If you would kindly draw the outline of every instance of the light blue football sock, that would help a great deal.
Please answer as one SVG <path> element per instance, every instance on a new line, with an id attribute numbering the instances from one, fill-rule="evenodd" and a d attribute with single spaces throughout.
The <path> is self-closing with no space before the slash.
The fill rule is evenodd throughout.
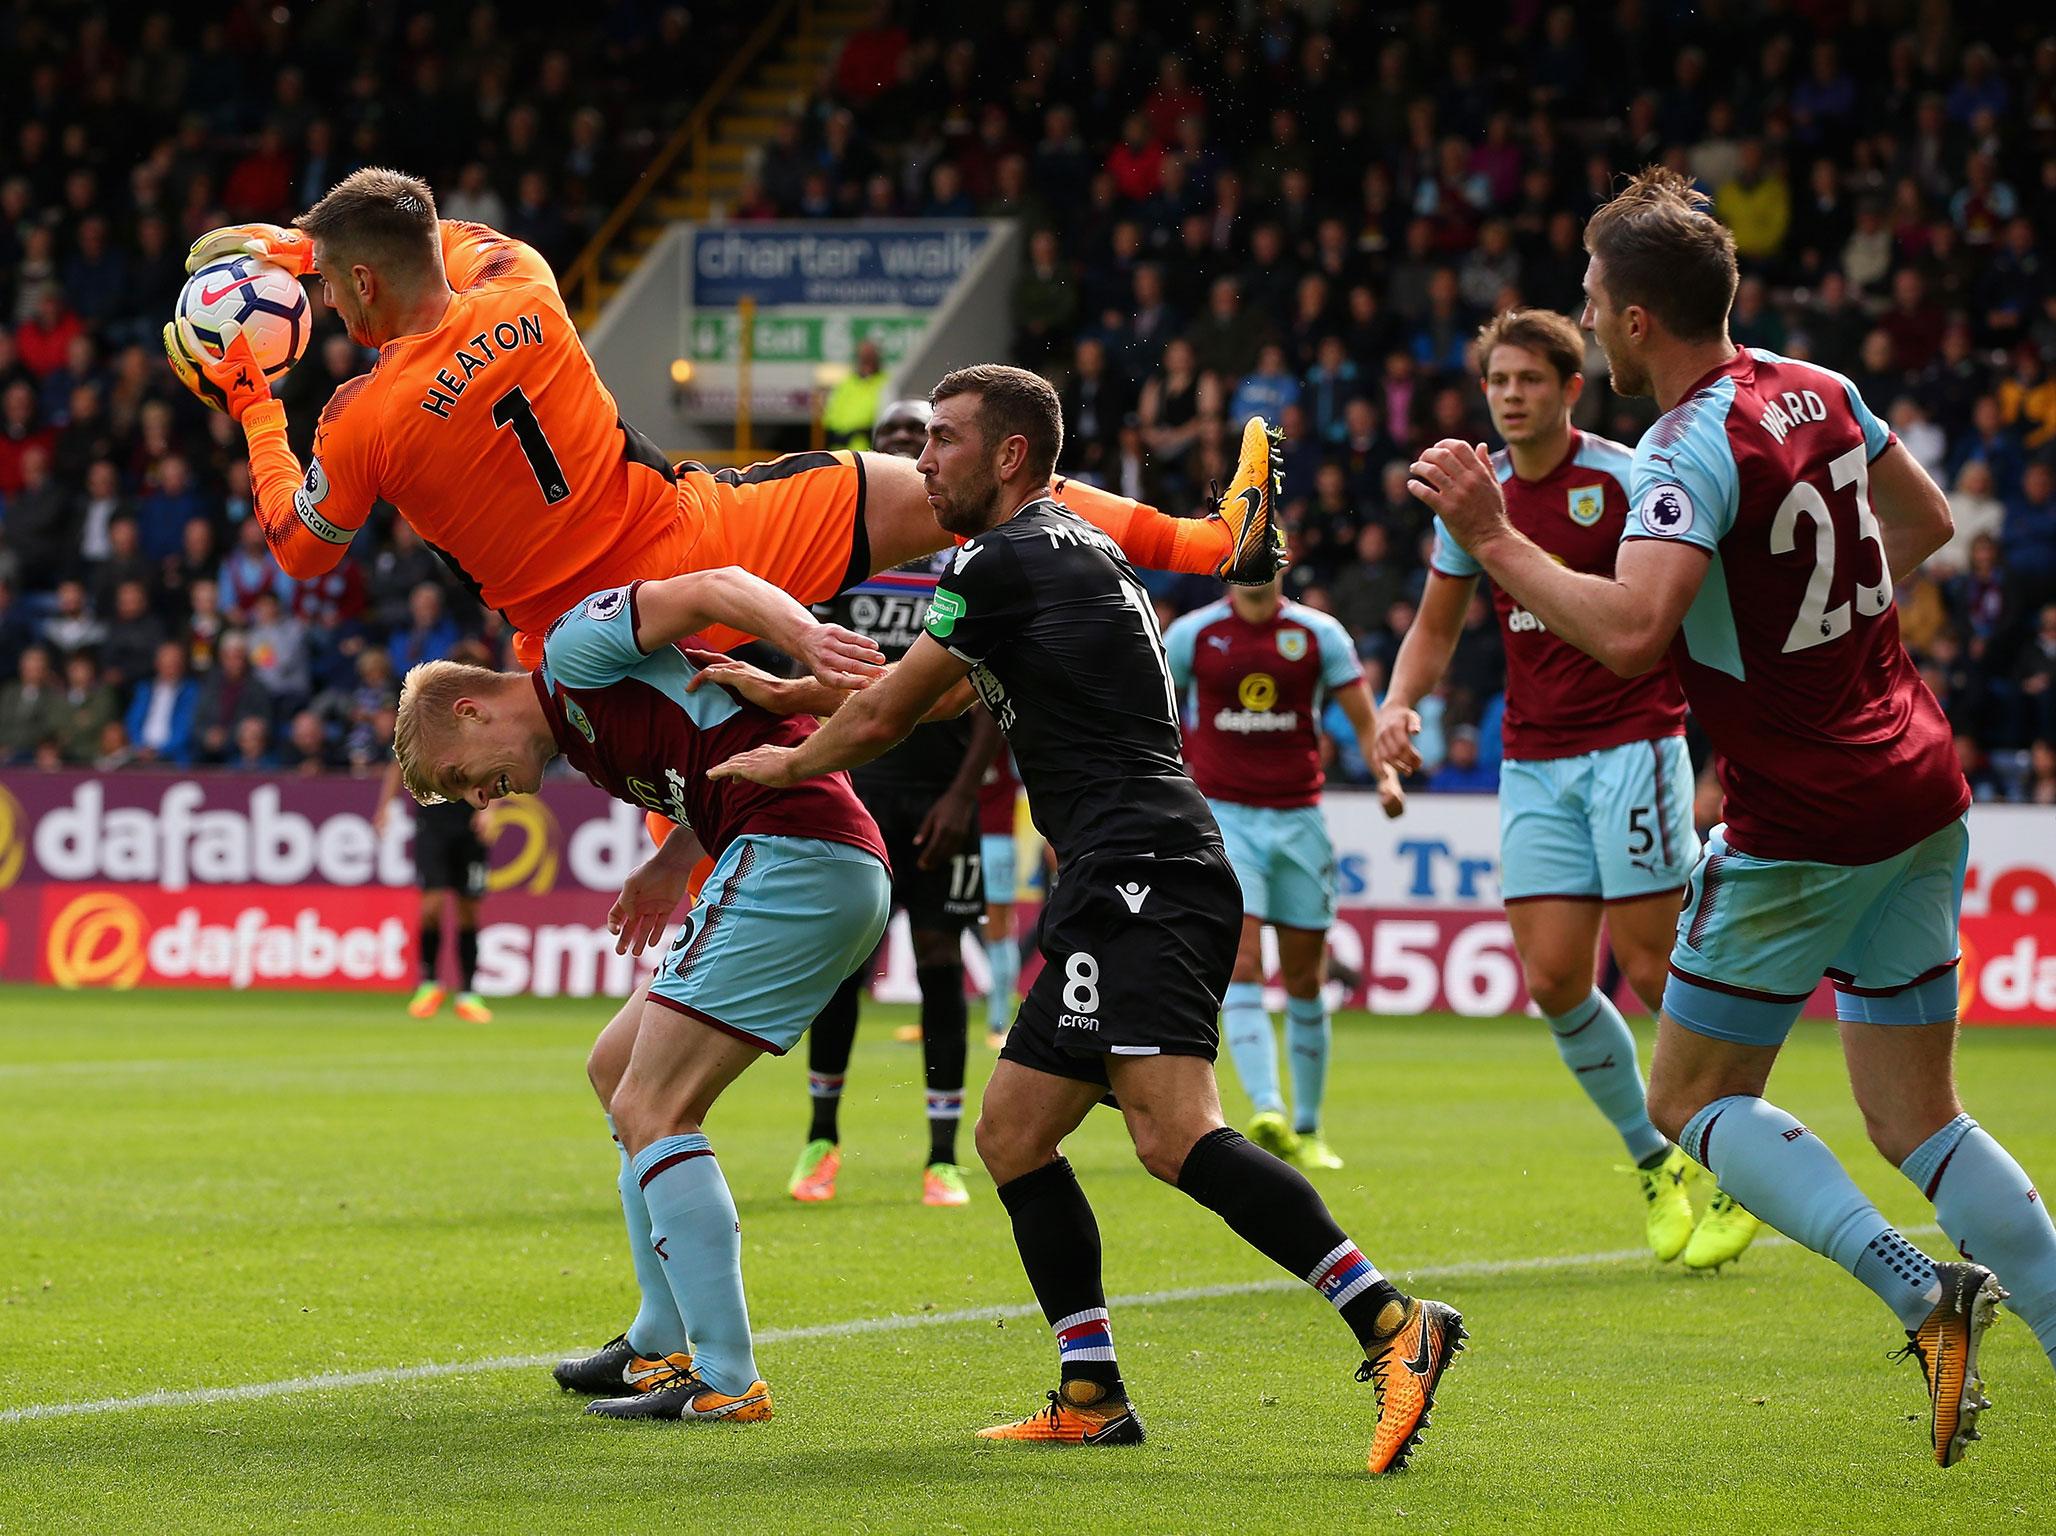
<path id="1" fill-rule="evenodd" d="M 1596 989 L 1565 1014 L 1545 1015 L 1560 1056 L 1589 1097 L 1621 1135 L 1631 1158 L 1640 1165 L 1665 1149 L 1667 1142 L 1648 1117 L 1644 1085 L 1639 1070 L 1635 1037 L 1613 1002 Z"/>
<path id="2" fill-rule="evenodd" d="M 1678 1141 L 1686 1152 L 1714 1172 L 1722 1189 L 1778 1231 L 1840 1265 L 1883 1300 L 1909 1331 L 1919 1327 L 1941 1295 L 1931 1260 L 1885 1221 L 1821 1141 L 1789 1114 L 1760 1098 L 1738 1095 L 1712 1101 L 1691 1118 Z"/>
<path id="3" fill-rule="evenodd" d="M 1282 1112 L 1285 1106 L 1280 1091 L 1271 1018 L 1264 1008 L 1260 983 L 1231 983 L 1226 989 L 1222 1014 L 1223 1033 L 1240 1082 L 1258 1113 Z"/>
<path id="4" fill-rule="evenodd" d="M 674 1301 L 662 1265 L 650 1247 L 650 1217 L 632 1168 L 609 1115 L 606 1122 L 619 1154 L 617 1187 L 628 1231 L 630 1251 L 639 1294 L 639 1310 L 625 1333 L 631 1347 L 641 1356 L 651 1359 L 689 1350 L 686 1330 Z"/>
<path id="5" fill-rule="evenodd" d="M 1002 936 L 988 937 L 984 942 L 990 976 L 986 1001 L 988 1032 L 1004 1032 L 1010 1027 L 1016 1007 L 1020 965 L 1020 953 L 1013 935 L 1009 933 Z"/>
<path id="6" fill-rule="evenodd" d="M 1331 1044 L 1331 1023 L 1325 1000 L 1318 995 L 1312 999 L 1288 998 L 1286 1006 L 1286 1043 L 1293 1094 L 1293 1121 L 1295 1133 L 1314 1133 L 1320 1124 Z"/>
<path id="7" fill-rule="evenodd" d="M 2010 1155 L 1968 1115 L 1960 1114 L 1926 1141 L 1901 1165 L 1902 1171 L 1933 1202 L 1944 1233 L 1966 1258 L 1989 1267 L 2010 1294 L 2007 1307 L 2027 1321 L 2052 1364 L 2056 1364 L 2056 1229 L 2031 1180 Z"/>
<path id="8" fill-rule="evenodd" d="M 642 1150 L 632 1164 L 650 1215 L 653 1250 L 660 1259 L 679 1312 L 692 1340 L 696 1373 L 715 1390 L 730 1395 L 743 1395 L 758 1378 L 741 1275 L 739 1222 L 732 1196 L 704 1134 L 665 1136 Z"/>

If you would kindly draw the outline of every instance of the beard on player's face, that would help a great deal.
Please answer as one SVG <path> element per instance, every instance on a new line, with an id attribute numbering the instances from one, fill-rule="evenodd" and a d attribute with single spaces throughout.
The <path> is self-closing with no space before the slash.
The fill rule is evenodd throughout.
<path id="1" fill-rule="evenodd" d="M 926 485 L 929 493 L 939 498 L 934 510 L 939 525 L 951 533 L 970 537 L 987 530 L 1000 497 L 1000 484 L 996 469 L 982 448 L 960 443 L 946 475 L 940 464 Z"/>

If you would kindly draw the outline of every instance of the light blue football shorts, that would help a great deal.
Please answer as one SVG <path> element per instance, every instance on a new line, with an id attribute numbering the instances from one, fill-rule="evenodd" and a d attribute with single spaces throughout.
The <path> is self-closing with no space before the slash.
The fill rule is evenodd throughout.
<path id="1" fill-rule="evenodd" d="M 1834 983 L 1840 1020 L 1887 1025 L 1944 1023 L 1956 1017 L 1960 909 L 1969 843 L 1967 815 L 1886 861 L 1858 866 L 1758 859 L 1727 847 L 1724 826 L 1715 828 L 1693 876 L 1672 956 L 1663 1009 L 1685 1027 L 1711 1037 L 1754 1045 L 1778 1045 L 1824 976 Z"/>
<path id="2" fill-rule="evenodd" d="M 843 981 L 868 960 L 884 933 L 891 908 L 891 880 L 884 863 L 871 852 L 843 843 L 790 836 L 744 835 L 723 850 L 651 984 L 650 999 L 782 1056 L 796 1042 Z"/>
<path id="3" fill-rule="evenodd" d="M 1684 738 L 1673 735 L 1560 758 L 1504 761 L 1500 783 L 1502 897 L 1508 902 L 1553 898 L 1621 901 L 1684 889 L 1699 853 L 1692 812 L 1694 782 Z"/>
<path id="4" fill-rule="evenodd" d="M 986 833 L 981 835 L 980 846 L 985 896 L 987 904 L 1010 904 L 1018 897 L 1018 881 L 1016 838 L 1011 834 Z"/>
<path id="5" fill-rule="evenodd" d="M 1244 912 L 1270 924 L 1323 932 L 1333 924 L 1336 906 L 1336 861 L 1332 843 L 1319 806 L 1283 808 L 1260 807 L 1212 799 L 1208 802 L 1220 826 L 1228 859 L 1242 887 Z"/>

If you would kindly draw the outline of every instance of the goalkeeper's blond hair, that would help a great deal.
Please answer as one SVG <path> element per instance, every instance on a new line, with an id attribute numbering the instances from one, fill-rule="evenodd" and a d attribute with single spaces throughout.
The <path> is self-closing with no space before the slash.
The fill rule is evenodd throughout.
<path id="1" fill-rule="evenodd" d="M 433 660 L 415 665 L 404 677 L 396 714 L 393 749 L 400 766 L 403 785 L 418 804 L 431 806 L 448 800 L 441 785 L 442 755 L 455 732 L 455 707 L 459 699 L 490 693 L 498 687 L 504 674 L 473 665 L 447 660 Z"/>

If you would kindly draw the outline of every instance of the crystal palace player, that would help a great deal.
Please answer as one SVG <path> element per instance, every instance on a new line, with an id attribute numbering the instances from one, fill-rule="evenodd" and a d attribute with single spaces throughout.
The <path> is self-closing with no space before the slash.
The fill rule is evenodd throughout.
<path id="1" fill-rule="evenodd" d="M 1193 700 L 1184 731 L 1185 755 L 1194 781 L 1208 799 L 1242 890 L 1244 919 L 1233 979 L 1226 992 L 1222 1026 L 1231 1059 L 1256 1112 L 1248 1131 L 1250 1140 L 1306 1169 L 1339 1169 L 1343 1164 L 1319 1133 L 1332 1026 L 1323 993 L 1327 935 L 1335 916 L 1335 853 L 1320 806 L 1322 785 L 1320 712 L 1332 694 L 1374 762 L 1375 710 L 1351 639 L 1333 616 L 1283 599 L 1277 581 L 1262 587 L 1232 589 L 1226 598 L 1182 616 L 1165 633 L 1166 652 L 1174 681 Z M 1261 933 L 1267 923 L 1274 928 L 1286 996 L 1286 1046 L 1293 1087 L 1292 1122 L 1285 1121 L 1271 1021 L 1262 1001 Z"/>
<path id="2" fill-rule="evenodd" d="M 972 708 L 960 717 L 923 724 L 896 748 L 851 773 L 851 783 L 880 826 L 894 870 L 894 902 L 907 911 L 921 1000 L 917 1037 L 923 1046 L 929 1148 L 921 1182 L 924 1205 L 961 1206 L 970 1199 L 955 1154 L 963 1102 L 968 1024 L 961 937 L 983 912 L 985 898 L 977 824 L 979 785 L 1001 739 L 987 711 Z M 847 979 L 808 1033 L 810 1133 L 787 1186 L 794 1199 L 814 1204 L 835 1198 L 840 1162 L 839 1108 L 857 1027 L 866 974 L 860 971 Z M 870 637 L 890 660 L 903 655 L 919 636 L 943 556 L 928 556 L 875 577 L 814 609 L 818 618 Z M 925 444 L 930 405 L 923 399 L 889 403 L 873 427 L 872 442 L 880 453 L 913 460 Z"/>
<path id="3" fill-rule="evenodd" d="M 673 464 L 623 419 L 580 342 L 548 266 L 531 247 L 479 224 L 438 220 L 429 186 L 397 171 L 365 167 L 342 181 L 288 229 L 262 223 L 211 230 L 192 245 L 187 271 L 237 253 L 255 254 L 319 282 L 356 343 L 380 351 L 372 372 L 343 384 L 323 410 L 311 460 L 303 469 L 287 446 L 285 417 L 239 336 L 221 361 L 189 358 L 167 325 L 166 356 L 187 387 L 241 424 L 248 442 L 256 514 L 282 567 L 298 578 L 333 569 L 380 498 L 393 504 L 475 595 L 514 625 L 521 662 L 534 663 L 543 629 L 583 595 L 609 585 L 735 564 L 808 602 L 821 601 L 871 574 L 948 545 L 911 465 L 882 453 L 800 453 L 737 471 Z M 1108 530 L 1140 565 L 1261 582 L 1277 570 L 1282 539 L 1271 523 L 1271 440 L 1254 417 L 1244 430 L 1241 465 L 1217 516 L 1183 520 L 1085 486 L 1071 488 L 1076 511 Z M 719 625 L 707 639 L 725 649 L 743 637 Z"/>
<path id="4" fill-rule="evenodd" d="M 1102 1284 L 1097 1223 L 1059 1143 L 1112 1088 L 1145 1167 L 1220 1215 L 1240 1237 L 1321 1291 L 1354 1331 L 1367 1357 L 1359 1377 L 1378 1383 L 1378 1418 L 1368 1462 L 1377 1473 L 1401 1467 L 1425 1424 L 1438 1380 L 1463 1337 L 1453 1308 L 1404 1296 L 1362 1257 L 1302 1175 L 1222 1124 L 1215 1085 L 1216 1011 L 1233 963 L 1242 905 L 1211 814 L 1180 763 L 1176 704 L 1149 598 L 1112 542 L 1045 494 L 1063 432 L 1054 389 L 1033 373 L 989 365 L 955 372 L 938 385 L 922 471 L 944 526 L 967 538 L 935 592 L 925 635 L 883 681 L 857 695 L 805 744 L 748 751 L 715 772 L 785 786 L 876 757 L 940 704 L 968 705 L 967 675 L 1008 735 L 1040 825 L 1060 860 L 1041 944 L 1047 964 L 1026 998 L 985 1094 L 976 1142 L 1008 1213 L 1029 1278 L 1059 1344 L 1061 1379 L 1046 1411 L 980 1432 L 987 1438 L 1092 1445 L 1134 1443 L 1143 1437 L 1118 1369 Z"/>
<path id="5" fill-rule="evenodd" d="M 764 1053 L 784 1054 L 843 980 L 870 958 L 889 916 L 890 882 L 878 830 L 841 774 L 782 791 L 708 779 L 707 768 L 749 745 L 803 740 L 810 727 L 751 707 L 718 687 L 698 687 L 698 668 L 674 644 L 716 622 L 768 637 L 790 652 L 813 630 L 855 681 L 880 657 L 869 640 L 815 622 L 791 597 L 733 568 L 602 590 L 552 624 L 535 673 L 499 673 L 442 660 L 415 667 L 405 679 L 394 744 L 407 787 L 424 804 L 447 798 L 480 808 L 509 793 L 534 793 L 548 760 L 560 754 L 620 800 L 666 816 L 679 830 L 624 886 L 613 924 L 636 953 L 660 936 L 702 846 L 717 862 L 659 970 L 608 1028 L 633 1032 L 632 1055 L 609 1104 L 624 1159 L 619 1182 L 643 1304 L 616 1361 L 619 1396 L 595 1402 L 590 1411 L 612 1418 L 763 1420 L 771 1415 L 771 1393 L 757 1372 L 742 1285 L 737 1211 L 701 1124 L 719 1093 Z"/>
<path id="6" fill-rule="evenodd" d="M 1695 1167 L 1649 1120 L 1633 1035 L 1610 999 L 1593 982 L 1601 919 L 1632 986 L 1653 1013 L 1660 1005 L 1681 894 L 1699 851 L 1692 818 L 1694 782 L 1683 736 L 1685 709 L 1675 675 L 1667 664 L 1625 682 L 1550 630 L 1497 586 L 1492 593 L 1507 655 L 1505 758 L 1500 787 L 1502 894 L 1531 997 L 1544 1014 L 1562 1061 L 1626 1142 L 1644 1196 L 1646 1237 L 1658 1259 L 1711 1269 L 1736 1257 L 1754 1236 L 1757 1220 L 1720 1191 L 1695 1229 L 1687 1182 Z M 1514 309 L 1482 327 L 1475 345 L 1489 411 L 1507 446 L 1491 460 L 1514 528 L 1573 570 L 1611 578 L 1626 517 L 1629 448 L 1571 429 L 1570 414 L 1582 390 L 1583 338 L 1569 319 L 1551 312 Z M 1380 724 L 1380 750 L 1409 772 L 1418 766 L 1415 704 L 1436 686 L 1452 658 L 1481 567 L 1441 524 L 1419 615 L 1401 645 Z"/>
<path id="7" fill-rule="evenodd" d="M 2006 1285 L 2043 1346 L 2056 1358 L 2056 1229 L 2020 1166 L 1963 1111 L 1953 1084 L 1958 913 L 1967 853 L 1969 795 L 1944 717 L 1900 640 L 1892 584 L 1946 540 L 1952 522 L 1943 496 L 1842 375 L 1731 343 L 1725 324 L 1738 277 L 1732 238 L 1680 175 L 1652 167 L 1594 215 L 1587 228 L 1586 317 L 1624 394 L 1652 394 L 1665 412 L 1635 450 L 1625 542 L 1612 579 L 1566 569 L 1511 526 L 1487 456 L 1446 440 L 1413 465 L 1413 488 L 1487 571 L 1548 628 L 1626 676 L 1671 661 L 1718 754 L 1727 824 L 1714 830 L 1679 923 L 1649 1088 L 1651 1117 L 1762 1219 L 1850 1271 L 1895 1313 L 1929 1384 L 1933 1455 L 1945 1466 L 1959 1457 L 1983 1406 L 1976 1350 Z M 1824 976 L 1833 979 L 1852 1087 L 1875 1145 L 1933 1202 L 1943 1231 L 1969 1261 L 1935 1264 L 1888 1224 L 1815 1135 L 1760 1095 L 1800 1006 Z"/>

